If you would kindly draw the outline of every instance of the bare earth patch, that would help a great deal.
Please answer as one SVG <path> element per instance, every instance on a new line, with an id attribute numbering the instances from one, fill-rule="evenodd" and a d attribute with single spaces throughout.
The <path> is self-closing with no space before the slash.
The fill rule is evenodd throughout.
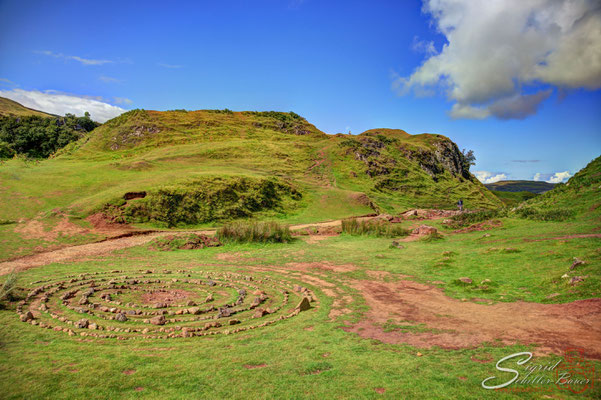
<path id="1" fill-rule="evenodd" d="M 142 294 L 142 300 L 145 304 L 162 303 L 172 304 L 188 298 L 192 296 L 192 293 L 181 289 L 175 289 L 171 290 L 159 290 L 148 293 Z"/>
<path id="2" fill-rule="evenodd" d="M 584 348 L 589 358 L 601 359 L 601 317 L 601 299 L 581 300 L 565 304 L 542 304 L 521 302 L 487 305 L 465 302 L 445 296 L 441 289 L 410 281 L 401 281 L 392 283 L 365 281 L 356 281 L 354 285 L 364 296 L 370 309 L 364 320 L 344 329 L 349 332 L 354 332 L 365 338 L 375 339 L 388 343 L 404 343 L 423 348 L 437 346 L 448 349 L 474 348 L 486 342 L 491 343 L 498 339 L 505 345 L 520 343 L 538 345 L 537 352 L 542 354 L 551 353 L 560 354 L 567 348 Z M 391 320 L 413 324 L 424 324 L 426 328 L 415 331 L 397 330 L 385 332 L 382 325 Z"/>

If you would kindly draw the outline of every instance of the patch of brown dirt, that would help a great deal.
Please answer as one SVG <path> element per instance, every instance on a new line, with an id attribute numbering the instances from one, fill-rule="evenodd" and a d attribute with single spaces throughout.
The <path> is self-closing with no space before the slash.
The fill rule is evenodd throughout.
<path id="1" fill-rule="evenodd" d="M 423 348 L 435 346 L 448 349 L 475 348 L 486 342 L 491 343 L 498 339 L 505 344 L 534 344 L 539 346 L 536 351 L 542 354 L 551 353 L 559 354 L 569 347 L 585 349 L 588 357 L 601 359 L 601 317 L 601 299 L 587 299 L 564 304 L 542 304 L 521 302 L 487 305 L 465 302 L 445 296 L 441 289 L 412 281 L 403 281 L 391 283 L 366 281 L 355 281 L 354 286 L 363 294 L 370 309 L 365 319 L 354 325 L 344 328 L 347 332 L 354 332 L 365 338 L 375 339 L 388 343 L 404 343 Z M 426 331 L 384 331 L 382 325 L 391 319 L 416 324 L 426 324 Z"/>
<path id="2" fill-rule="evenodd" d="M 328 262 L 319 262 L 305 263 L 294 262 L 290 263 L 286 263 L 285 266 L 294 270 L 307 271 L 314 269 L 318 269 L 320 270 L 340 273 L 353 271 L 357 269 L 357 267 L 351 264 L 345 264 L 339 265 Z"/>
<path id="3" fill-rule="evenodd" d="M 123 374 L 127 375 L 131 375 L 135 373 L 137 371 L 134 369 L 130 369 L 122 371 Z"/>
<path id="4" fill-rule="evenodd" d="M 103 213 L 99 212 L 100 213 L 93 214 L 86 218 L 86 221 L 90 223 L 93 227 L 94 231 L 103 234 L 107 236 L 116 236 L 133 231 L 136 229 L 127 224 L 118 223 L 111 220 L 108 216 Z"/>
<path id="5" fill-rule="evenodd" d="M 247 364 L 244 365 L 244 368 L 249 369 L 263 368 L 267 366 L 268 365 L 264 363 L 262 364 L 257 364 L 253 365 Z"/>
<path id="6" fill-rule="evenodd" d="M 489 230 L 502 227 L 503 223 L 499 220 L 489 220 L 485 221 L 471 225 L 467 227 L 454 231 L 454 233 L 468 233 L 478 231 L 482 231 Z"/>
<path id="7" fill-rule="evenodd" d="M 148 293 L 144 293 L 141 298 L 144 303 L 146 304 L 163 303 L 172 304 L 188 298 L 192 296 L 192 293 L 181 289 L 174 289 L 172 290 L 158 290 Z"/>

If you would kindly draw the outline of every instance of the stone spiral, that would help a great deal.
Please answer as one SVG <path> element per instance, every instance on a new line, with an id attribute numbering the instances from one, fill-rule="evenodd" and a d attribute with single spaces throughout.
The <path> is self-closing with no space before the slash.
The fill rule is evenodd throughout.
<path id="1" fill-rule="evenodd" d="M 98 272 L 68 276 L 60 280 L 33 282 L 37 285 L 17 307 L 17 311 L 22 321 L 44 328 L 67 333 L 71 336 L 88 336 L 101 338 L 132 339 L 163 339 L 237 333 L 269 325 L 291 318 L 308 309 L 319 304 L 313 291 L 299 285 L 262 274 L 254 275 L 226 272 L 151 270 L 141 270 L 135 273 L 115 270 L 108 272 Z"/>

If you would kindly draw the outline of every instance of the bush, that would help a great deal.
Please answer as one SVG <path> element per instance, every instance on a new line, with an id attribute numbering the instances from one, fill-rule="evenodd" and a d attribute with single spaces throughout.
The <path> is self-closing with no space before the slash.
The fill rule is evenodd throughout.
<path id="1" fill-rule="evenodd" d="M 0 302 L 5 300 L 10 301 L 14 300 L 14 292 L 16 288 L 17 276 L 14 272 L 8 275 L 4 283 L 0 289 Z"/>
<path id="2" fill-rule="evenodd" d="M 395 224 L 388 221 L 380 220 L 366 220 L 360 221 L 354 218 L 342 220 L 342 232 L 348 234 L 356 236 L 361 235 L 367 235 L 381 237 L 392 237 L 405 236 L 409 235 L 410 231 L 400 226 L 400 224 Z"/>
<path id="3" fill-rule="evenodd" d="M 516 210 L 515 212 L 518 217 L 532 220 L 547 221 L 564 221 L 573 217 L 575 213 L 573 210 L 563 208 L 559 208 L 544 210 L 537 209 L 532 207 L 523 207 Z"/>
<path id="4" fill-rule="evenodd" d="M 287 243 L 293 240 L 292 235 L 288 226 L 282 225 L 276 222 L 236 222 L 225 225 L 217 231 L 217 236 L 221 242 L 232 242 L 247 243 L 251 242 L 264 243 Z"/>

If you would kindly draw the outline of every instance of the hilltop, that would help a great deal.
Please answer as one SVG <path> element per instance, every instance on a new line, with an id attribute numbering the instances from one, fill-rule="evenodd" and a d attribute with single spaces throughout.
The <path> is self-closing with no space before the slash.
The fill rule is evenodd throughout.
<path id="1" fill-rule="evenodd" d="M 49 114 L 42 111 L 35 110 L 24 106 L 17 102 L 4 97 L 0 97 L 0 116 L 14 116 L 18 117 L 29 116 L 52 117 L 56 117 L 55 115 Z"/>

